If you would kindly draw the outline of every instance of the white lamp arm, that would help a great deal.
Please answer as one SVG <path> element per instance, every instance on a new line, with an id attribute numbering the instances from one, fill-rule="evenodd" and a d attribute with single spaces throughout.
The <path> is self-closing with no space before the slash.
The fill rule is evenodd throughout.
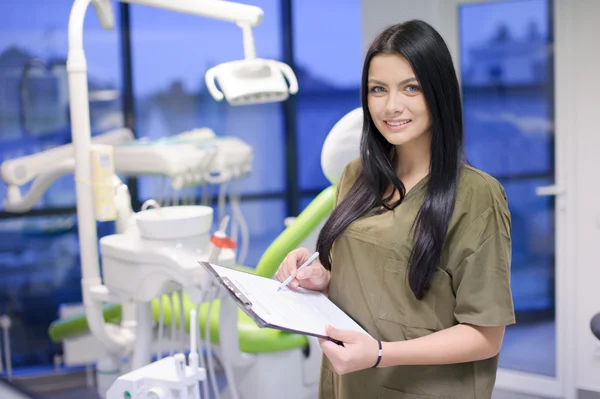
<path id="1" fill-rule="evenodd" d="M 111 1 L 101 0 L 91 0 L 91 4 L 93 5 L 96 14 L 99 20 L 101 25 L 104 29 L 111 30 L 114 28 L 114 13 L 112 9 L 112 5 Z"/>
<path id="2" fill-rule="evenodd" d="M 48 165 L 54 165 L 68 158 L 73 158 L 75 152 L 72 144 L 67 144 L 37 153 L 14 159 L 7 160 L 0 165 L 0 175 L 2 179 L 8 185 L 21 186 L 32 180 L 41 173 L 48 173 Z M 92 139 L 92 143 L 97 144 L 106 144 L 113 145 L 122 143 L 133 140 L 133 134 L 130 129 L 124 128 L 121 128 L 96 136 Z"/>
<path id="3" fill-rule="evenodd" d="M 256 59 L 256 51 L 252 31 L 252 27 L 247 23 L 238 23 L 238 26 L 242 29 L 243 37 L 243 44 L 245 59 Z"/>
<path id="4" fill-rule="evenodd" d="M 252 26 L 257 26 L 261 24 L 264 15 L 263 10 L 259 7 L 243 4 L 222 0 L 120 0 L 126 3 L 135 3 L 190 14 L 236 23 L 248 23 Z"/>
<path id="5" fill-rule="evenodd" d="M 18 187 L 9 185 L 8 193 L 3 205 L 6 211 L 16 213 L 21 213 L 29 211 L 35 206 L 51 184 L 57 179 L 68 174 L 72 174 L 75 168 L 75 162 L 74 158 L 68 158 L 57 164 L 55 164 L 44 173 L 40 174 L 34 181 L 25 197 L 21 197 L 20 192 Z"/>

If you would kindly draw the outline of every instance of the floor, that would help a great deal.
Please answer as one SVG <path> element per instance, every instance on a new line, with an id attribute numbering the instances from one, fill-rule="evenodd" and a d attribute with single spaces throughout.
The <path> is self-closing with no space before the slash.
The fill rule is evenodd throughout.
<path id="1" fill-rule="evenodd" d="M 93 391 L 89 390 L 80 389 L 49 396 L 45 396 L 39 399 L 100 399 Z M 497 390 L 493 393 L 492 399 L 548 399 L 539 396 L 535 396 Z M 600 394 L 580 392 L 579 399 L 600 399 Z M 8 399 L 7 397 L 2 399 Z"/>
<path id="2" fill-rule="evenodd" d="M 99 398 L 94 391 L 82 389 L 79 389 L 50 396 L 45 396 L 40 399 L 99 399 Z M 496 391 L 491 399 L 547 399 L 541 397 L 525 395 L 500 391 Z"/>
<path id="3" fill-rule="evenodd" d="M 76 388 L 60 391 L 55 391 L 51 393 L 38 393 L 35 399 L 100 399 L 100 398 L 93 388 Z M 492 399 L 548 399 L 538 396 L 526 395 L 498 390 L 496 390 L 493 395 Z M 222 373 L 217 373 L 217 382 L 221 390 L 225 385 L 225 379 Z M 600 399 L 600 396 L 580 396 L 580 399 Z M 7 397 L 3 394 L 1 399 L 13 399 L 11 396 Z M 24 397 L 14 397 L 14 399 L 29 399 Z M 87 380 L 78 376 L 79 380 L 83 382 Z M 214 399 L 212 393 L 208 399 Z M 211 390 L 209 386 L 209 392 Z"/>
<path id="4" fill-rule="evenodd" d="M 552 321 L 531 324 L 520 324 L 510 327 L 507 331 L 502 350 L 500 360 L 501 367 L 509 369 L 553 376 L 555 365 L 555 327 Z M 100 399 L 93 389 L 78 388 L 40 395 L 35 399 Z M 494 394 L 492 399 L 547 399 L 541 397 L 514 393 L 497 390 Z M 589 396 L 582 394 L 578 399 L 600 399 L 600 395 L 593 394 Z M 218 376 L 219 385 L 223 386 L 225 382 L 223 376 Z M 76 386 L 85 386 L 85 378 L 81 384 Z"/>

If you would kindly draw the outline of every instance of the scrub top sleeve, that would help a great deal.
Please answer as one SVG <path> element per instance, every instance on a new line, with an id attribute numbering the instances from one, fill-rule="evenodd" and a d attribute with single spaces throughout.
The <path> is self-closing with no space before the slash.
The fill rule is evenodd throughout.
<path id="1" fill-rule="evenodd" d="M 456 296 L 455 317 L 458 322 L 487 327 L 509 325 L 515 323 L 514 307 L 510 283 L 511 249 L 510 222 L 510 215 L 503 195 L 488 207 L 464 232 L 461 237 L 462 247 L 455 249 L 460 255 L 457 260 L 455 268 L 448 271 L 452 274 L 453 288 Z"/>

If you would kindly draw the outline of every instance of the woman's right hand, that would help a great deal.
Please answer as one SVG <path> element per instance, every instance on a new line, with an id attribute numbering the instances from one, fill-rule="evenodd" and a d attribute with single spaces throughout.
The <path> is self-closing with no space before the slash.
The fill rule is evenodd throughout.
<path id="1" fill-rule="evenodd" d="M 285 281 L 290 275 L 295 277 L 288 285 L 291 289 L 295 289 L 299 286 L 306 289 L 326 293 L 329 285 L 330 276 L 330 272 L 324 268 L 318 258 L 314 260 L 311 264 L 299 271 L 298 269 L 312 254 L 307 248 L 299 248 L 290 252 L 283 261 L 274 276 L 281 282 Z"/>

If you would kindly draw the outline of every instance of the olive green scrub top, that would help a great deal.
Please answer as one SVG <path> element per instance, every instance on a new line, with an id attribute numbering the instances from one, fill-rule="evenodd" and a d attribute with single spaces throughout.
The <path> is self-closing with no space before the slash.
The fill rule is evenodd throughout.
<path id="1" fill-rule="evenodd" d="M 424 199 L 428 177 L 424 178 L 407 193 L 403 202 L 392 211 L 379 213 L 374 210 L 351 224 L 333 245 L 331 278 L 329 288 L 329 298 L 371 334 L 376 339 L 388 342 L 414 339 L 463 323 L 481 326 L 505 326 L 516 322 L 510 285 L 511 239 L 511 222 L 505 194 L 501 185 L 489 175 L 466 165 L 461 168 L 455 207 L 446 238 L 441 263 L 433 278 L 430 290 L 422 300 L 417 300 L 409 287 L 407 276 L 407 264 L 413 245 L 411 226 Z M 323 356 L 319 388 L 319 399 L 425 399 L 432 398 L 491 399 L 498 364 L 498 356 L 480 361 L 446 365 L 395 366 L 364 370 L 340 376 L 336 374 L 328 359 Z M 357 158 L 346 167 L 339 184 L 336 204 L 342 200 L 360 174 L 361 165 Z"/>

